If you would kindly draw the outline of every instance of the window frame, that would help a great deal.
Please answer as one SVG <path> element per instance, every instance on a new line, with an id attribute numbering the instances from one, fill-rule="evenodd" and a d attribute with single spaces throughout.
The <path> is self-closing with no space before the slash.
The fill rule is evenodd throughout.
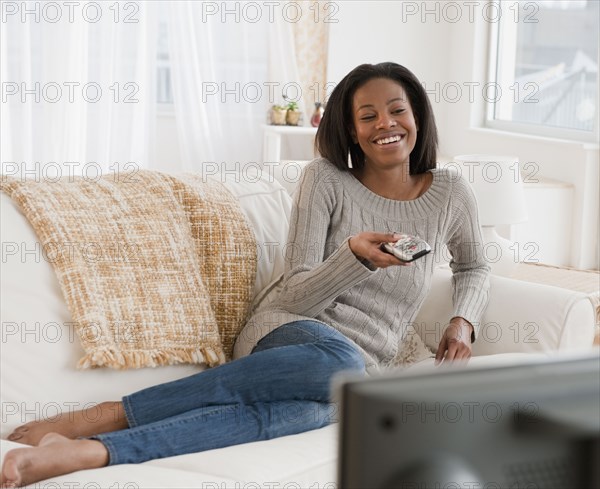
<path id="1" fill-rule="evenodd" d="M 552 139 L 596 144 L 600 143 L 599 131 L 600 127 L 600 109 L 598 105 L 600 98 L 596 98 L 597 106 L 594 121 L 594 127 L 592 131 L 586 131 L 539 124 L 499 120 L 494 118 L 495 105 L 497 102 L 493 100 L 484 102 L 483 117 L 483 128 L 523 135 L 538 136 Z M 500 84 L 498 80 L 498 64 L 501 46 L 501 21 L 489 23 L 488 36 L 488 51 L 487 82 Z M 600 67 L 600 51 L 597 60 Z M 600 86 L 599 82 L 597 90 Z"/>

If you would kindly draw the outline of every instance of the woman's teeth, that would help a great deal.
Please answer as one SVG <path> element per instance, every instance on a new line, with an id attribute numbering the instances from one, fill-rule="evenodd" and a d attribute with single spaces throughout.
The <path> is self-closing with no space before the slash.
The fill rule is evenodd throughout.
<path id="1" fill-rule="evenodd" d="M 400 141 L 401 137 L 402 136 L 395 136 L 391 137 L 382 139 L 376 141 L 376 143 L 380 145 L 389 144 L 395 142 Z"/>

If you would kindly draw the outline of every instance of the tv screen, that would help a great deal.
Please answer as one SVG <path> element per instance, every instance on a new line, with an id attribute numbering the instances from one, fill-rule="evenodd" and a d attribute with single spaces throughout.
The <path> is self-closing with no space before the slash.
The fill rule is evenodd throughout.
<path id="1" fill-rule="evenodd" d="M 338 484 L 341 489 L 393 488 L 410 489 L 506 488 L 533 489 L 600 488 L 600 356 L 593 356 L 542 361 L 494 368 L 451 367 L 420 374 L 400 373 L 346 381 L 337 387 L 341 399 L 341 416 L 339 430 Z"/>

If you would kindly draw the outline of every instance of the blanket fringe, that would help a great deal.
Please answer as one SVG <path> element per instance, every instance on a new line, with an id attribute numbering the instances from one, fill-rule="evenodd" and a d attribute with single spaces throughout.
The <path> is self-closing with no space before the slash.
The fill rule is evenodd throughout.
<path id="1" fill-rule="evenodd" d="M 77 363 L 77 368 L 81 370 L 100 367 L 107 367 L 115 369 L 124 369 L 148 367 L 154 367 L 179 364 L 185 363 L 190 364 L 205 364 L 210 367 L 225 363 L 226 359 L 222 349 L 216 347 L 204 346 L 195 350 L 183 349 L 162 349 L 150 352 L 148 351 L 120 351 L 113 349 L 104 349 L 87 354 Z"/>

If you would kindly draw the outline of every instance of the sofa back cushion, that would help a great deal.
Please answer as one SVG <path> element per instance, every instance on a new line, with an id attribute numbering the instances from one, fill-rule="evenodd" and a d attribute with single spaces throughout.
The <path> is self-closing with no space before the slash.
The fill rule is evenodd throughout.
<path id="1" fill-rule="evenodd" d="M 257 274 L 254 290 L 254 300 L 266 286 L 272 282 L 283 272 L 285 247 L 289 226 L 289 221 L 292 205 L 292 198 L 283 186 L 267 172 L 249 170 L 239 173 L 228 173 L 212 177 L 218 179 L 227 187 L 238 200 L 242 209 L 254 231 L 258 250 Z"/>

